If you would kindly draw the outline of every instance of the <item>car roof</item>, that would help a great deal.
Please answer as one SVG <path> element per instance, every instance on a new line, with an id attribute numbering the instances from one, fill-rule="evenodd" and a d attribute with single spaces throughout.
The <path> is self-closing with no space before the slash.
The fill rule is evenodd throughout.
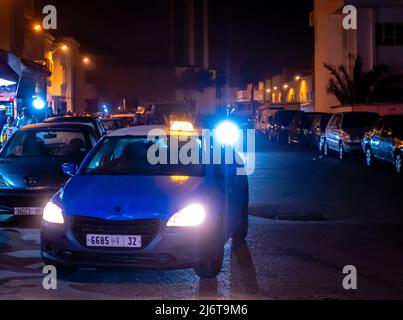
<path id="1" fill-rule="evenodd" d="M 108 134 L 109 137 L 126 136 L 147 136 L 151 130 L 153 130 L 157 129 L 166 131 L 169 129 L 165 126 L 161 125 L 148 125 L 146 126 L 137 126 L 120 129 L 114 131 Z"/>
<path id="2" fill-rule="evenodd" d="M 391 120 L 396 119 L 403 119 L 403 115 L 386 115 L 382 116 L 382 119 L 387 119 Z"/>
<path id="3" fill-rule="evenodd" d="M 20 131 L 36 130 L 45 129 L 63 129 L 80 130 L 84 130 L 94 132 L 94 129 L 89 125 L 84 123 L 80 123 L 72 122 L 74 123 L 65 122 L 62 122 L 58 123 L 43 123 L 27 125 L 20 129 Z"/>
<path id="4" fill-rule="evenodd" d="M 379 116 L 379 114 L 375 112 L 365 111 L 355 111 L 351 112 L 339 112 L 335 114 L 347 115 L 351 115 L 366 114 L 370 114 Z"/>
<path id="5" fill-rule="evenodd" d="M 131 114 L 116 114 L 112 115 L 110 119 L 128 118 L 132 118 L 137 114 L 133 113 L 129 113 Z"/>
<path id="6" fill-rule="evenodd" d="M 85 120 L 92 121 L 96 119 L 98 117 L 88 116 L 62 116 L 58 117 L 53 117 L 45 119 L 44 122 L 60 121 L 67 122 L 77 120 Z"/>
<path id="7" fill-rule="evenodd" d="M 151 130 L 161 130 L 165 131 L 167 136 L 171 135 L 170 134 L 170 130 L 168 126 L 162 125 L 146 125 L 144 126 L 137 126 L 125 128 L 120 129 L 113 131 L 106 136 L 110 137 L 114 137 L 133 136 L 148 136 Z M 196 131 L 189 133 L 189 136 L 199 135 L 197 129 L 194 130 Z"/>

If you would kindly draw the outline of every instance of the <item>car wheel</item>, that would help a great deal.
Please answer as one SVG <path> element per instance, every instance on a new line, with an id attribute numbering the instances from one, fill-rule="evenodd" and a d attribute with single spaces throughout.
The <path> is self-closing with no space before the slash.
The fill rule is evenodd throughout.
<path id="1" fill-rule="evenodd" d="M 247 193 L 244 198 L 243 205 L 242 203 L 241 221 L 235 233 L 234 232 L 233 240 L 238 243 L 245 241 L 246 238 L 248 233 L 249 221 L 249 197 Z"/>
<path id="2" fill-rule="evenodd" d="M 209 242 L 202 250 L 200 258 L 200 261 L 194 268 L 195 273 L 201 278 L 215 278 L 221 271 L 223 262 L 224 254 L 224 244 L 222 223 L 220 223 L 213 236 Z"/>
<path id="3" fill-rule="evenodd" d="M 399 153 L 397 153 L 394 158 L 394 161 L 396 173 L 401 174 L 401 167 L 402 163 L 401 154 Z"/>
<path id="4" fill-rule="evenodd" d="M 324 142 L 323 145 L 324 146 L 320 148 L 323 148 L 323 153 L 325 157 L 326 155 L 326 158 L 329 154 L 329 146 L 327 142 Z"/>
<path id="5" fill-rule="evenodd" d="M 342 143 L 339 143 L 339 160 L 344 160 L 345 158 L 345 154 L 344 147 Z"/>
<path id="6" fill-rule="evenodd" d="M 272 140 L 271 133 L 269 129 L 267 132 L 266 130 L 266 134 L 269 142 L 273 141 Z"/>
<path id="7" fill-rule="evenodd" d="M 365 156 L 365 160 L 366 166 L 370 168 L 371 167 L 373 167 L 373 159 L 374 161 L 373 154 L 371 148 L 367 147 L 366 150 Z"/>

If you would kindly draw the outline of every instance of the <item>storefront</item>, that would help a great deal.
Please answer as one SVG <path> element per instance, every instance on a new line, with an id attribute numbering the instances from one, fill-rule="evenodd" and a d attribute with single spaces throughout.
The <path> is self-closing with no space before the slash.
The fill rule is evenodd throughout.
<path id="1" fill-rule="evenodd" d="M 51 74 L 47 68 L 34 62 L 20 58 L 12 54 L 0 49 L 0 107 L 7 111 L 8 114 L 18 116 L 23 108 L 29 108 L 32 114 L 39 120 L 44 118 L 47 110 L 46 99 L 46 85 L 47 79 Z"/>
<path id="2" fill-rule="evenodd" d="M 17 84 L 19 79 L 19 77 L 9 65 L 8 66 L 7 60 L 4 59 L 4 55 L 0 54 L 0 111 L 6 111 L 6 115 L 14 115 L 14 109 L 16 97 Z"/>

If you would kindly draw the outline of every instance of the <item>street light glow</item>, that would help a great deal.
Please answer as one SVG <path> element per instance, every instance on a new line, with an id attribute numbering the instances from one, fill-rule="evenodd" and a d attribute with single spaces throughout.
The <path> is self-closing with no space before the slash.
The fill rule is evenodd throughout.
<path id="1" fill-rule="evenodd" d="M 35 97 L 33 101 L 33 105 L 36 110 L 40 110 L 44 109 L 45 105 L 45 101 L 42 99 L 38 97 Z"/>
<path id="2" fill-rule="evenodd" d="M 38 23 L 34 25 L 33 28 L 34 31 L 39 33 L 40 32 L 42 31 L 42 27 L 41 24 Z"/>
<path id="3" fill-rule="evenodd" d="M 90 63 L 90 59 L 88 57 L 84 57 L 82 61 L 83 61 L 84 64 L 89 64 Z"/>

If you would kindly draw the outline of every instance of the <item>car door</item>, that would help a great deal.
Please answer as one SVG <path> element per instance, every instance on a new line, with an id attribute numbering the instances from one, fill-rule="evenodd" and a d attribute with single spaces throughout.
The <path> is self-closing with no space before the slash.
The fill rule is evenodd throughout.
<path id="1" fill-rule="evenodd" d="M 384 122 L 381 118 L 375 125 L 370 134 L 369 141 L 372 152 L 375 157 L 379 158 L 383 158 L 381 151 L 381 145 L 382 139 L 381 135 L 383 130 L 384 124 Z"/>
<path id="2" fill-rule="evenodd" d="M 328 126 L 326 136 L 326 140 L 330 149 L 335 150 L 339 149 L 338 148 L 338 143 L 339 139 L 338 139 L 341 128 L 342 117 L 341 114 L 335 114 L 332 119 Z"/>
<path id="3" fill-rule="evenodd" d="M 223 207 L 225 208 L 223 225 L 224 223 L 225 233 L 229 236 L 231 236 L 240 222 L 241 214 L 241 206 L 242 196 L 241 192 L 242 182 L 242 176 L 238 176 L 236 173 L 236 165 L 232 164 L 223 164 L 215 166 L 215 172 L 216 178 L 219 183 L 223 196 Z"/>
<path id="4" fill-rule="evenodd" d="M 386 160 L 393 161 L 393 133 L 391 124 L 387 121 L 386 120 L 382 131 L 382 132 L 380 136 L 379 153 L 381 158 Z"/>

